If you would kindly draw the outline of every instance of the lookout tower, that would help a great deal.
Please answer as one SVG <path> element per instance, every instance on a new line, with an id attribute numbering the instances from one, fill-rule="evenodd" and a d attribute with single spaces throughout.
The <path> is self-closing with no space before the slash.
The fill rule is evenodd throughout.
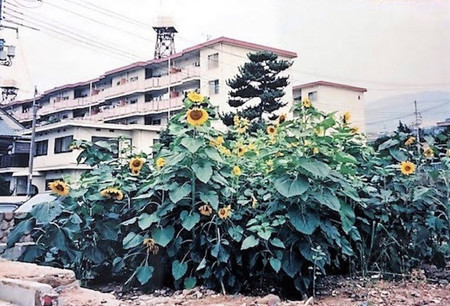
<path id="1" fill-rule="evenodd" d="M 152 28 L 156 31 L 157 35 L 154 56 L 156 58 L 162 58 L 171 55 L 175 53 L 175 48 L 174 37 L 177 32 L 175 28 L 174 22 L 172 18 L 168 16 L 160 16 L 157 18 L 156 25 Z"/>

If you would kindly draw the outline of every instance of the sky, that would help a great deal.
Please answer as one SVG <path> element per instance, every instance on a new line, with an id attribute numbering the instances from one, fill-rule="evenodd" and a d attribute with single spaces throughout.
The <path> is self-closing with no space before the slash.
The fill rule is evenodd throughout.
<path id="1" fill-rule="evenodd" d="M 366 104 L 388 96 L 425 91 L 450 91 L 450 1 L 445 0 L 225 0 L 43 0 L 4 0 L 4 18 L 42 29 L 37 31 L 19 26 L 19 40 L 13 31 L 1 30 L 0 37 L 7 37 L 7 44 L 13 43 L 18 47 L 14 65 L 10 67 L 0 66 L 0 80 L 12 78 L 18 82 L 21 89 L 20 97 L 30 97 L 36 84 L 40 92 L 57 86 L 98 77 L 108 70 L 139 60 L 150 60 L 153 56 L 156 35 L 151 26 L 159 15 L 170 15 L 174 18 L 178 32 L 175 41 L 177 51 L 213 38 L 224 36 L 297 52 L 298 56 L 292 68 L 290 81 L 293 85 L 320 80 L 336 82 L 367 88 Z M 68 29 L 77 41 L 49 30 L 63 32 Z M 91 39 L 89 45 L 81 42 L 86 36 Z M 122 55 L 105 51 L 111 47 Z M 130 19 L 119 18 L 117 13 Z"/>

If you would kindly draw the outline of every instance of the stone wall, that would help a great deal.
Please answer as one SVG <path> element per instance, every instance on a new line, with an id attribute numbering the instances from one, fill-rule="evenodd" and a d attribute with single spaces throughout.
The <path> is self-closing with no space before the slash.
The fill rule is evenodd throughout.
<path id="1" fill-rule="evenodd" d="M 16 247 L 8 251 L 7 250 L 6 246 L 8 235 L 14 226 L 15 222 L 15 217 L 19 216 L 11 212 L 6 213 L 0 213 L 0 257 L 6 257 L 10 258 L 17 259 L 24 250 L 24 247 L 27 245 L 32 244 L 32 239 L 30 235 L 27 235 L 21 238 L 21 239 Z M 6 256 L 5 252 L 10 253 Z"/>

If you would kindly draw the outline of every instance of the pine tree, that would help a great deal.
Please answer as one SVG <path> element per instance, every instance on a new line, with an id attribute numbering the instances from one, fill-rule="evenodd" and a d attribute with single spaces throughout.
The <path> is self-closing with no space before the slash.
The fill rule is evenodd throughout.
<path id="1" fill-rule="evenodd" d="M 231 87 L 228 103 L 232 108 L 241 108 L 235 112 L 226 113 L 221 115 L 222 121 L 228 126 L 233 125 L 233 117 L 237 114 L 241 117 L 248 119 L 254 125 L 262 125 L 265 117 L 273 120 L 278 116 L 273 113 L 288 103 L 280 100 L 285 94 L 283 89 L 289 84 L 288 81 L 289 76 L 279 76 L 279 74 L 291 66 L 292 62 L 285 60 L 278 60 L 277 54 L 269 51 L 260 51 L 246 54 L 250 61 L 239 67 L 239 73 L 235 76 L 227 81 L 227 85 Z"/>

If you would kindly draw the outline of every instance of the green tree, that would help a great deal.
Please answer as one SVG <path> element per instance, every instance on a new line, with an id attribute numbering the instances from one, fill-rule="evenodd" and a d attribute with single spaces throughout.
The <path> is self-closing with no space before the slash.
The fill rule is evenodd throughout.
<path id="1" fill-rule="evenodd" d="M 241 117 L 248 119 L 254 125 L 261 125 L 264 121 L 264 114 L 271 120 L 276 118 L 275 112 L 288 103 L 280 100 L 285 94 L 283 89 L 289 84 L 288 80 L 289 76 L 280 76 L 279 74 L 291 66 L 293 62 L 285 60 L 279 60 L 277 54 L 269 51 L 260 51 L 246 54 L 250 61 L 239 67 L 239 73 L 227 81 L 227 85 L 231 87 L 229 94 L 230 98 L 227 102 L 232 108 L 241 108 L 235 112 L 224 113 L 221 116 L 222 121 L 228 126 L 233 125 L 233 117 L 237 114 Z M 256 104 L 255 99 L 259 100 Z"/>

